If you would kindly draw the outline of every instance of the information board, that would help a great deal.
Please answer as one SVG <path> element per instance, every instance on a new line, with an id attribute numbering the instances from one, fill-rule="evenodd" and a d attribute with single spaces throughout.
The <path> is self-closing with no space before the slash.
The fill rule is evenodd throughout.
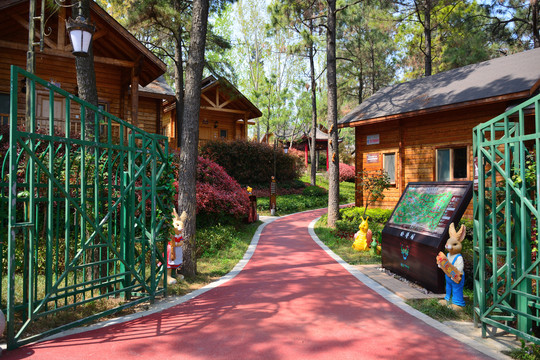
<path id="1" fill-rule="evenodd" d="M 382 266 L 422 285 L 429 290 L 436 292 L 444 292 L 444 278 L 435 261 L 437 254 L 442 251 L 448 237 L 448 225 L 453 222 L 457 225 L 472 198 L 472 181 L 459 181 L 457 182 L 429 182 L 409 183 L 402 195 L 389 220 L 382 231 Z"/>

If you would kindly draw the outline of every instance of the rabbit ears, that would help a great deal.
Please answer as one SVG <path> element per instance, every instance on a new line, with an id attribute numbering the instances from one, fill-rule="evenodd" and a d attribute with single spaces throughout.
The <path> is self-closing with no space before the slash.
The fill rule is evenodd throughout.
<path id="1" fill-rule="evenodd" d="M 466 229 L 465 225 L 462 225 L 459 231 L 457 233 L 455 229 L 454 223 L 451 223 L 449 229 L 449 234 L 450 238 L 452 238 L 456 239 L 460 242 L 462 242 L 466 234 Z"/>
<path id="2" fill-rule="evenodd" d="M 184 223 L 188 216 L 187 215 L 186 211 L 183 211 L 181 216 L 179 216 L 176 210 L 176 208 L 173 208 L 173 220 L 178 221 L 182 221 L 180 222 Z"/>

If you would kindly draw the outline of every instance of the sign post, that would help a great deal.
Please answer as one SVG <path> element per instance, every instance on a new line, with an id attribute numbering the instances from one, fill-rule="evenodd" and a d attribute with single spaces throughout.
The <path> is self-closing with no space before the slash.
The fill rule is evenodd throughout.
<path id="1" fill-rule="evenodd" d="M 382 232 L 382 266 L 394 272 L 420 284 L 429 290 L 438 293 L 444 292 L 445 286 L 444 274 L 437 266 L 435 259 L 439 252 L 443 251 L 444 245 L 448 237 L 448 226 L 452 223 L 457 224 L 465 211 L 472 197 L 473 182 L 469 181 L 458 181 L 456 182 L 427 182 L 409 183 Z"/>
<path id="2" fill-rule="evenodd" d="M 272 176 L 270 186 L 270 207 L 271 215 L 273 216 L 275 215 L 276 207 L 276 181 L 274 176 Z"/>

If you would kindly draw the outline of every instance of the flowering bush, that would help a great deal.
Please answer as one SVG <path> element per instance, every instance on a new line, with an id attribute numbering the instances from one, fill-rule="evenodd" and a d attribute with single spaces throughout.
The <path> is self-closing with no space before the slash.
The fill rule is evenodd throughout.
<path id="1" fill-rule="evenodd" d="M 355 180 L 355 170 L 353 166 L 347 165 L 349 164 L 340 163 L 339 166 L 339 181 L 341 182 L 345 181 L 348 182 L 354 182 Z"/>

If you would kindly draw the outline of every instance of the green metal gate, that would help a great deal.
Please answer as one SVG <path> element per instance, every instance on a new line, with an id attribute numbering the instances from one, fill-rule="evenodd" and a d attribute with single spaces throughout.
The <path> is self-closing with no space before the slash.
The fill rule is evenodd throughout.
<path id="1" fill-rule="evenodd" d="M 474 208 L 474 295 L 475 321 L 481 321 L 484 337 L 488 326 L 493 326 L 539 344 L 540 340 L 535 333 L 540 321 L 540 258 L 538 254 L 538 238 L 537 227 L 540 210 L 540 182 L 538 176 L 540 168 L 540 117 L 539 110 L 540 94 L 488 122 L 479 125 L 473 129 L 473 149 L 478 182 L 475 175 Z"/>
<path id="2" fill-rule="evenodd" d="M 142 302 L 151 301 L 166 290 L 163 262 L 171 209 L 171 182 L 168 161 L 168 143 L 166 137 L 147 133 L 116 117 L 19 68 L 11 66 L 11 102 L 8 151 L 0 153 L 0 249 L 2 256 L 1 306 L 6 315 L 8 348 L 12 348 Z M 17 125 L 19 84 L 25 84 L 31 87 L 30 111 L 26 130 Z M 87 134 L 87 108 L 94 111 L 93 131 L 97 136 Z M 58 327 L 55 322 L 61 318 L 66 318 Z M 0 146 L 8 140 L 0 138 Z"/>

